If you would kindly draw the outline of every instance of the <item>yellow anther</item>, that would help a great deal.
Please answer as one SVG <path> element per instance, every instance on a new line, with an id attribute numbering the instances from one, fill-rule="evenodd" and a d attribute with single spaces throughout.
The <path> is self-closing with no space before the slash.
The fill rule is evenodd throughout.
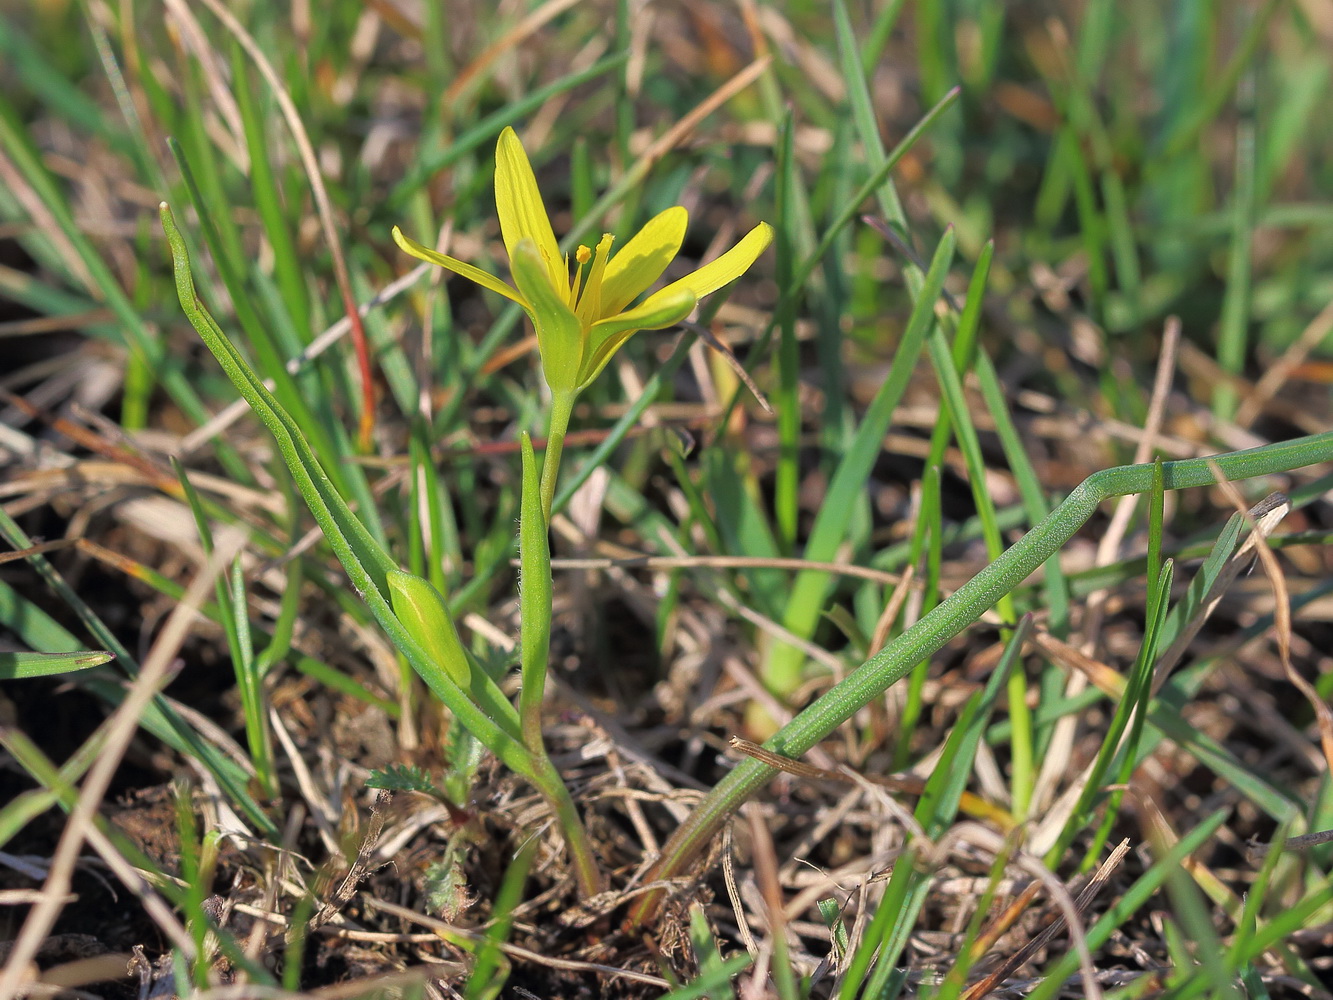
<path id="1" fill-rule="evenodd" d="M 577 263 L 568 301 L 571 307 L 575 306 L 580 299 L 584 276 L 583 266 L 592 258 L 592 252 L 587 246 L 579 245 L 576 250 L 575 255 Z"/>
<path id="2" fill-rule="evenodd" d="M 611 233 L 604 233 L 596 247 L 591 266 L 587 270 L 581 294 L 577 299 L 578 318 L 586 326 L 601 318 L 601 288 L 602 280 L 614 238 Z"/>

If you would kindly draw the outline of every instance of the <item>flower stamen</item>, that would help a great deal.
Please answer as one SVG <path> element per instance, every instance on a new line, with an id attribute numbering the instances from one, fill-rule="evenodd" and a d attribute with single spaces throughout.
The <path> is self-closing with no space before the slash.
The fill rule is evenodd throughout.
<path id="1" fill-rule="evenodd" d="M 592 258 L 592 251 L 584 245 L 578 245 L 576 252 L 576 268 L 568 302 L 572 308 L 579 300 L 582 281 L 584 273 L 584 265 Z"/>
<path id="2" fill-rule="evenodd" d="M 576 313 L 581 323 L 586 327 L 600 318 L 602 281 L 614 239 L 613 234 L 605 233 L 597 244 L 594 258 L 588 272 L 582 295 L 576 302 Z"/>

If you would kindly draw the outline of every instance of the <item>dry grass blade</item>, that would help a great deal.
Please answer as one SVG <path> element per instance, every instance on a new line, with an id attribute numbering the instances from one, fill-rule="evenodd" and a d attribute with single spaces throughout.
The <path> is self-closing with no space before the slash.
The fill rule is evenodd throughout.
<path id="1" fill-rule="evenodd" d="M 597 963 L 557 958 L 505 942 L 500 942 L 495 945 L 509 957 L 560 970 L 603 974 L 668 989 L 672 985 L 660 977 Z M 366 906 L 433 930 L 443 940 L 467 940 L 479 943 L 483 940 L 483 934 L 453 926 L 441 920 L 405 907 L 366 895 L 363 899 Z"/>
<path id="2" fill-rule="evenodd" d="M 750 826 L 752 858 L 756 881 L 759 887 L 763 905 L 763 914 L 769 937 L 760 951 L 779 957 L 786 948 L 779 948 L 778 944 L 786 945 L 787 925 L 782 888 L 778 875 L 777 858 L 771 834 L 764 820 L 762 807 L 755 803 L 748 803 L 745 809 Z"/>
<path id="3" fill-rule="evenodd" d="M 215 550 L 171 614 L 143 664 L 142 670 L 108 724 L 104 748 L 83 782 L 78 801 L 67 822 L 51 862 L 41 901 L 31 909 L 0 975 L 0 997 L 13 997 L 28 973 L 29 966 L 55 922 L 70 889 L 73 870 L 84 841 L 97 833 L 93 821 L 142 715 L 167 678 L 168 671 L 195 620 L 196 611 L 208 597 L 216 579 L 243 545 L 244 534 L 233 532 L 220 536 Z M 193 940 L 173 918 L 162 929 L 175 931 L 172 942 L 189 957 L 195 952 Z"/>
<path id="4" fill-rule="evenodd" d="M 845 665 L 839 658 L 822 647 L 797 635 L 772 618 L 743 603 L 728 591 L 720 590 L 716 594 L 716 600 L 734 614 L 746 620 L 772 637 L 801 651 L 808 657 L 826 667 L 834 677 L 842 677 Z"/>
<path id="5" fill-rule="evenodd" d="M 239 107 L 226 84 L 227 73 L 220 64 L 220 53 L 210 43 L 207 33 L 184 0 L 165 0 L 165 5 L 183 39 L 187 39 L 189 48 L 198 62 L 210 95 L 227 127 L 226 142 L 217 142 L 244 173 L 250 170 L 248 150 L 244 139 L 245 131 Z M 223 138 L 214 131 L 215 140 Z"/>
<path id="6" fill-rule="evenodd" d="M 771 415 L 775 412 L 771 404 L 736 356 L 706 325 L 686 320 L 679 325 L 694 333 L 723 358 L 726 363 L 744 384 L 765 412 Z"/>
<path id="7" fill-rule="evenodd" d="M 76 329 L 113 322 L 114 314 L 111 310 L 98 308 L 75 314 L 37 317 L 0 322 L 0 338 L 5 338 L 62 332 L 72 328 Z"/>
<path id="8" fill-rule="evenodd" d="M 519 45 L 560 14 L 576 5 L 579 0 L 548 0 L 525 17 L 496 41 L 484 49 L 465 67 L 457 75 L 441 97 L 438 107 L 443 112 L 448 113 L 467 89 L 480 74 L 505 52 Z"/>
<path id="9" fill-rule="evenodd" d="M 363 399 L 360 433 L 363 450 L 368 450 L 374 423 L 374 384 L 367 339 L 352 288 L 342 245 L 335 226 L 333 209 L 316 156 L 300 114 L 285 85 L 258 44 L 236 17 L 217 0 L 202 1 L 237 41 L 257 67 L 272 91 L 295 143 L 314 198 L 323 234 L 331 256 L 335 279 L 352 334 L 362 381 Z"/>
<path id="10" fill-rule="evenodd" d="M 123 954 L 110 954 L 70 961 L 45 970 L 32 985 L 28 996 L 42 996 L 48 992 L 60 994 L 64 991 L 73 991 L 82 986 L 125 979 L 131 956 Z"/>
<path id="11" fill-rule="evenodd" d="M 721 866 L 728 898 L 736 921 L 741 942 L 750 955 L 757 957 L 759 953 L 759 946 L 749 925 L 744 904 L 736 877 L 732 827 L 729 823 L 724 829 L 721 851 Z"/>
<path id="12" fill-rule="evenodd" d="M 1041 883 L 1034 880 L 1027 885 L 1017 898 L 1010 902 L 978 936 L 971 949 L 971 963 L 979 962 L 1003 935 L 1009 931 L 1035 900 L 1041 889 Z"/>
<path id="13" fill-rule="evenodd" d="M 869 656 L 879 652 L 888 640 L 893 626 L 914 587 L 916 567 L 910 564 L 904 571 L 898 584 L 877 621 L 867 652 Z"/>
<path id="14" fill-rule="evenodd" d="M 866 783 L 897 793 L 920 796 L 926 790 L 926 779 L 916 775 L 861 775 L 848 770 L 839 771 L 820 767 L 777 754 L 758 744 L 740 737 L 734 736 L 729 739 L 729 745 L 734 749 L 767 765 L 797 777 L 857 786 Z M 958 807 L 975 818 L 993 821 L 1000 829 L 1007 831 L 1013 828 L 1015 820 L 1008 812 L 971 792 L 963 791 Z"/>
<path id="15" fill-rule="evenodd" d="M 1333 774 L 1333 711 L 1310 682 L 1296 671 L 1291 658 L 1292 621 L 1289 594 L 1284 574 L 1266 538 L 1291 508 L 1290 500 L 1280 494 L 1273 494 L 1260 505 L 1248 511 L 1237 488 L 1219 476 L 1219 485 L 1224 494 L 1254 526 L 1246 545 L 1253 548 L 1273 590 L 1274 602 L 1274 633 L 1283 670 L 1288 679 L 1310 703 L 1317 721 L 1327 774 Z"/>
<path id="16" fill-rule="evenodd" d="M 1050 658 L 1052 662 L 1073 674 L 1080 674 L 1101 691 L 1111 697 L 1119 697 L 1123 694 L 1125 683 L 1124 676 L 1111 666 L 1086 654 L 1079 649 L 1041 630 L 1034 632 L 1032 640 L 1034 645 Z"/>
<path id="17" fill-rule="evenodd" d="M 393 796 L 391 791 L 380 790 L 372 806 L 369 824 L 358 848 L 356 856 L 348 871 L 328 900 L 323 903 L 310 922 L 310 928 L 315 929 L 325 924 L 351 900 L 361 882 L 373 872 L 372 861 L 384 826 L 387 810 Z"/>
<path id="18" fill-rule="evenodd" d="M 23 398 L 0 388 L 0 400 L 17 409 L 30 419 L 40 420 L 78 445 L 104 457 L 131 467 L 143 476 L 153 486 L 172 496 L 179 498 L 183 495 L 182 487 L 173 474 L 144 456 L 115 443 L 107 441 L 92 430 L 66 418 L 51 413 Z"/>
<path id="19" fill-rule="evenodd" d="M 22 173 L 4 151 L 0 149 L 0 184 L 13 198 L 19 202 L 31 223 L 34 230 L 41 231 L 59 252 L 62 263 L 73 277 L 86 289 L 97 289 L 96 282 L 74 246 L 69 240 L 42 198 L 25 180 Z"/>
<path id="20" fill-rule="evenodd" d="M 1045 946 L 1066 924 L 1073 928 L 1067 914 L 1062 914 L 984 978 L 973 984 L 962 996 L 961 1000 L 979 1000 L 993 990 L 1041 948 Z M 1074 910 L 1081 919 L 1113 873 L 1128 853 L 1130 843 L 1125 839 L 1115 848 L 1090 879 L 1074 901 Z M 1087 975 L 1088 968 L 1085 963 L 1085 986 L 1088 996 L 1100 995 L 1094 976 Z M 991 933 L 988 929 L 983 938 Z"/>
<path id="21" fill-rule="evenodd" d="M 1275 848 L 1286 851 L 1306 850 L 1329 843 L 1333 843 L 1333 830 L 1327 830 L 1308 834 L 1286 838 L 1279 844 L 1263 844 L 1253 837 L 1246 847 L 1247 860 L 1256 865 L 1267 851 Z"/>
<path id="22" fill-rule="evenodd" d="M 686 114 L 666 132 L 649 146 L 636 163 L 635 169 L 647 170 L 655 161 L 684 141 L 705 118 L 755 81 L 769 66 L 771 58 L 763 55 L 743 68 Z"/>
<path id="23" fill-rule="evenodd" d="M 76 545 L 77 541 L 73 539 L 57 539 L 52 541 L 42 542 L 12 552 L 0 553 L 0 565 L 14 561 L 26 559 L 33 555 L 42 554 Z"/>
<path id="24" fill-rule="evenodd" d="M 1267 368 L 1238 407 L 1234 422 L 1241 427 L 1249 427 L 1269 403 L 1274 399 L 1305 360 L 1313 349 L 1324 342 L 1333 328 L 1333 301 L 1312 320 L 1301 334 L 1280 357 Z"/>

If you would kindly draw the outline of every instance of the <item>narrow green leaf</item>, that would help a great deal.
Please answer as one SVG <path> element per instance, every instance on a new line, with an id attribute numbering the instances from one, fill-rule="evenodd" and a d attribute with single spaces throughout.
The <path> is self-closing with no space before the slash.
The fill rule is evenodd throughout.
<path id="1" fill-rule="evenodd" d="M 773 401 L 777 416 L 778 451 L 773 500 L 774 519 L 783 556 L 794 552 L 799 518 L 799 441 L 803 412 L 799 398 L 800 353 L 796 337 L 796 295 L 784 295 L 779 303 L 777 312 L 778 340 L 777 360 L 778 384 Z M 781 123 L 777 153 L 777 216 L 775 222 L 775 243 L 776 279 L 780 288 L 790 288 L 796 257 L 798 217 L 795 192 L 800 183 L 794 147 L 794 110 L 789 106 Z"/>
<path id="2" fill-rule="evenodd" d="M 160 215 L 172 251 L 178 296 L 186 316 L 273 437 L 304 499 L 356 589 L 380 625 L 421 676 L 466 727 L 515 772 L 531 776 L 533 760 L 519 744 L 517 712 L 493 685 L 473 685 L 471 697 L 448 674 L 435 669 L 428 654 L 402 625 L 385 596 L 388 572 L 398 569 L 333 488 L 296 426 L 225 337 L 195 296 L 188 251 L 167 205 L 162 203 Z M 485 699 L 481 705 L 474 703 L 472 695 Z"/>
<path id="3" fill-rule="evenodd" d="M 543 753 L 541 713 L 548 665 L 552 607 L 552 582 L 547 522 L 543 509 L 538 467 L 530 436 L 525 432 L 521 437 L 522 457 L 522 494 L 520 520 L 520 648 L 522 681 L 520 690 L 519 713 L 525 743 L 533 754 Z"/>
<path id="4" fill-rule="evenodd" d="M 0 652 L 0 680 L 22 679 L 68 673 L 102 665 L 116 658 L 113 653 L 101 651 L 77 651 L 62 653 L 42 653 L 27 651 Z"/>

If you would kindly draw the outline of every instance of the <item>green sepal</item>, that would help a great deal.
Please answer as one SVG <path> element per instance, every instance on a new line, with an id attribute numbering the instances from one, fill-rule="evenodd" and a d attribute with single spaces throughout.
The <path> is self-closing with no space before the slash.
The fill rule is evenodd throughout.
<path id="1" fill-rule="evenodd" d="M 584 348 L 582 327 L 578 319 L 551 283 L 548 269 L 535 244 L 531 240 L 525 239 L 516 244 L 511 261 L 512 274 L 531 311 L 543 366 L 544 376 L 553 393 L 570 392 L 576 387 Z"/>

